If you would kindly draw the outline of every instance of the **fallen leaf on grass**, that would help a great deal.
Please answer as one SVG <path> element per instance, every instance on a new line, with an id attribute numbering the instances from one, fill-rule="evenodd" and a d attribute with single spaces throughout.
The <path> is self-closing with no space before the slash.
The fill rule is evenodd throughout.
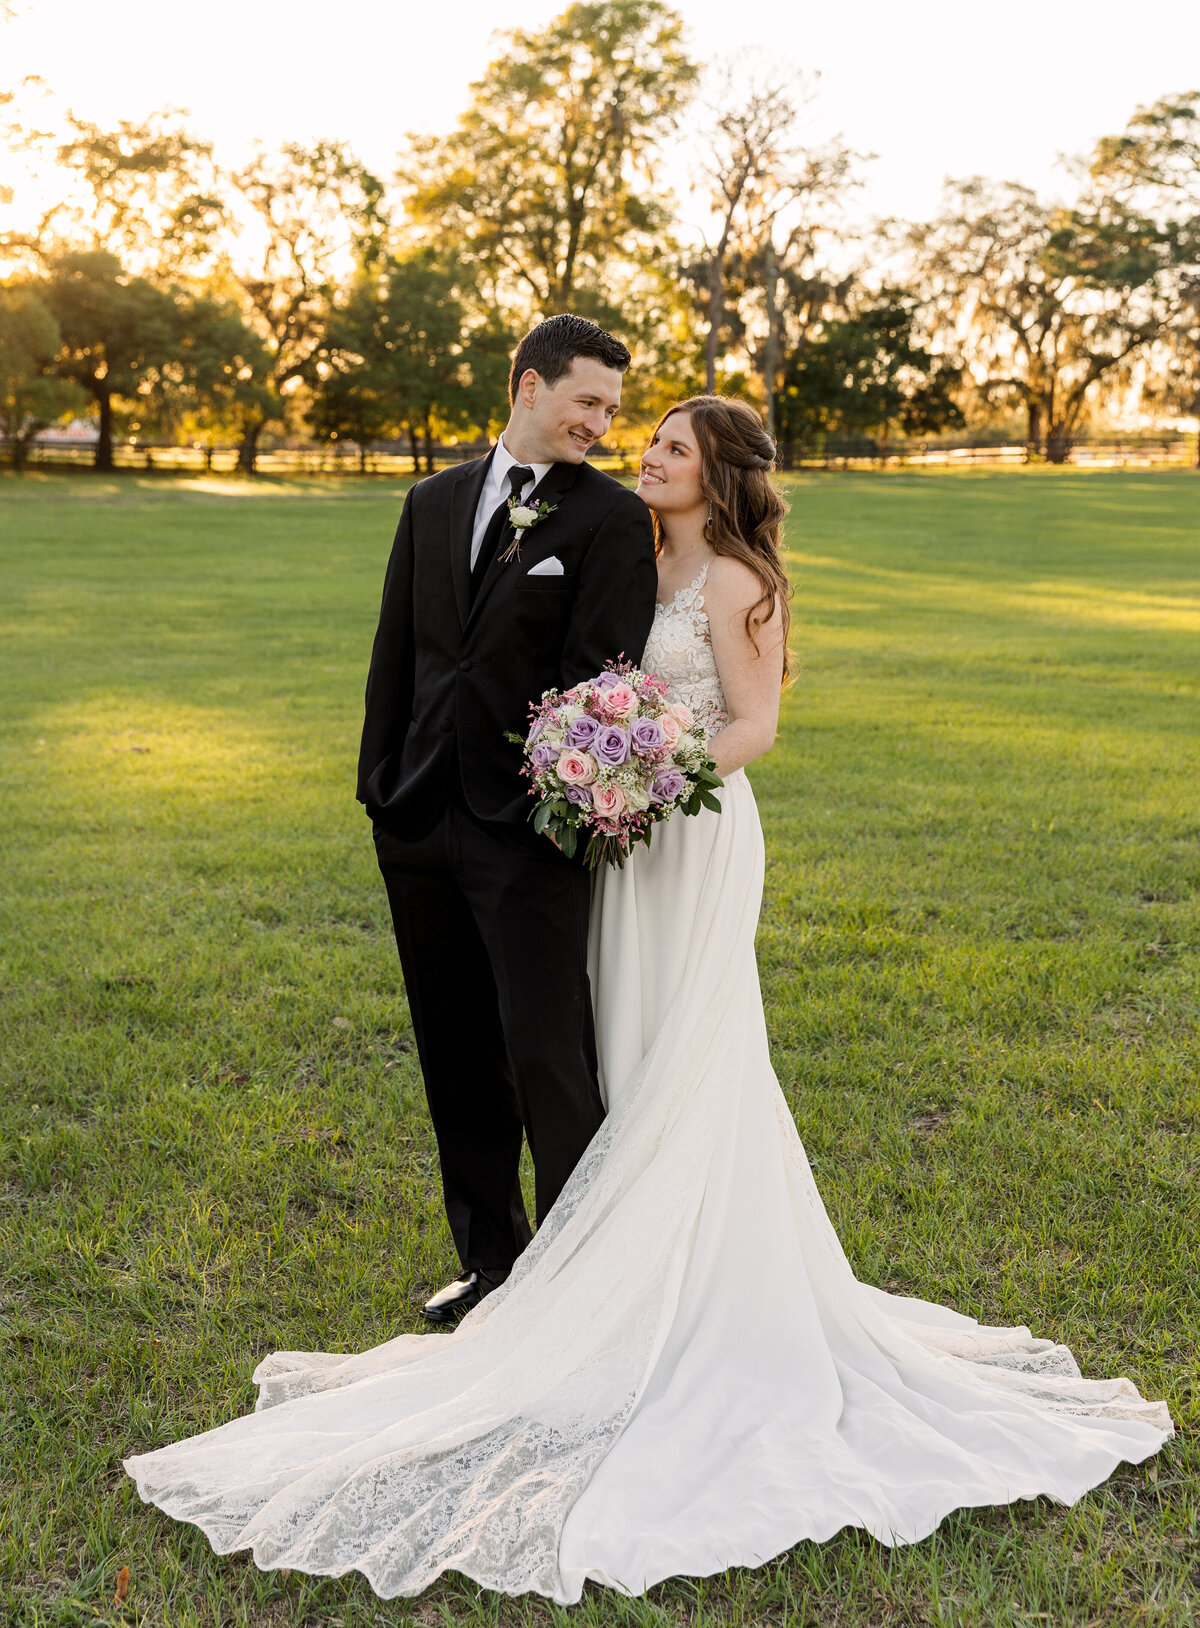
<path id="1" fill-rule="evenodd" d="M 334 1027 L 346 1029 L 351 1028 L 351 1021 L 347 1018 L 343 1016 L 337 1016 L 332 1019 L 332 1024 Z"/>
<path id="2" fill-rule="evenodd" d="M 345 1140 L 341 1127 L 317 1127 L 305 1125 L 294 1133 L 280 1138 L 279 1146 L 290 1146 L 302 1143 L 313 1143 L 325 1145 L 333 1145 Z"/>
<path id="3" fill-rule="evenodd" d="M 117 1577 L 114 1604 L 122 1604 L 128 1596 L 130 1583 L 130 1570 L 127 1564 L 121 1568 Z"/>

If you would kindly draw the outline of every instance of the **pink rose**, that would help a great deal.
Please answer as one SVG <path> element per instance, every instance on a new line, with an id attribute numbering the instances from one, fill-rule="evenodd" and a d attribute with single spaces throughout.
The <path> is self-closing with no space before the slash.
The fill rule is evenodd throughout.
<path id="1" fill-rule="evenodd" d="M 670 712 L 665 712 L 658 719 L 659 726 L 662 731 L 667 748 L 674 749 L 683 733 L 683 726 L 678 719 Z"/>
<path id="2" fill-rule="evenodd" d="M 617 785 L 598 786 L 593 793 L 593 806 L 597 814 L 604 820 L 615 820 L 625 811 L 626 803 L 624 791 Z"/>
<path id="3" fill-rule="evenodd" d="M 567 785 L 589 785 L 595 781 L 598 767 L 594 758 L 586 752 L 575 750 L 569 750 L 562 753 L 557 762 L 557 771 L 561 780 Z"/>
<path id="4" fill-rule="evenodd" d="M 625 719 L 637 713 L 641 704 L 635 691 L 626 683 L 620 682 L 607 690 L 603 697 L 602 708 L 606 716 L 615 719 Z"/>
<path id="5" fill-rule="evenodd" d="M 685 704 L 678 702 L 668 704 L 667 713 L 676 719 L 684 731 L 691 729 L 694 722 L 694 716 L 691 710 Z"/>

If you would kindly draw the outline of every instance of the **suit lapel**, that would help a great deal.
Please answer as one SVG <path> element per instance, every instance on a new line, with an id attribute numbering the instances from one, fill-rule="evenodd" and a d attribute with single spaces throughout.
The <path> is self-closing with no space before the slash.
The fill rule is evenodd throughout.
<path id="1" fill-rule="evenodd" d="M 579 465 L 566 463 L 554 464 L 541 482 L 536 486 L 527 501 L 537 500 L 555 507 L 567 497 L 576 480 Z M 496 552 L 484 576 L 470 610 L 468 620 L 474 620 L 495 584 L 505 572 L 521 571 L 522 567 L 514 560 L 502 564 L 500 557 L 512 541 L 512 529 L 506 527 Z M 532 528 L 523 547 L 536 548 L 542 537 L 541 527 L 552 523 L 552 517 L 548 517 Z"/>
<path id="2" fill-rule="evenodd" d="M 460 625 L 465 627 L 471 613 L 470 558 L 475 517 L 481 493 L 494 456 L 494 449 L 474 466 L 468 466 L 463 476 L 455 485 L 451 494 L 449 551 L 454 592 Z"/>

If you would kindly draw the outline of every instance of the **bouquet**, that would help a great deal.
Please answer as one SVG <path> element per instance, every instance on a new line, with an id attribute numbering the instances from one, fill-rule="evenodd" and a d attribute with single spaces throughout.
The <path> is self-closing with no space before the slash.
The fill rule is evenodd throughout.
<path id="1" fill-rule="evenodd" d="M 531 816 L 536 832 L 551 834 L 569 858 L 586 839 L 585 859 L 590 869 L 604 861 L 622 867 L 635 842 L 650 843 L 653 825 L 679 809 L 687 816 L 721 808 L 714 790 L 723 784 L 707 751 L 707 739 L 685 704 L 669 701 L 666 682 L 627 663 L 618 663 L 595 678 L 562 691 L 548 691 L 531 708 L 532 724 L 526 739 L 508 737 L 524 747 L 523 773 L 530 778 L 536 803 Z"/>

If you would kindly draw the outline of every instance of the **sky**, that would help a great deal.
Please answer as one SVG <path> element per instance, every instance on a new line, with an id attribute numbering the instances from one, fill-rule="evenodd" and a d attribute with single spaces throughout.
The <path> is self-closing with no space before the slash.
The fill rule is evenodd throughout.
<path id="1" fill-rule="evenodd" d="M 1064 195 L 1070 185 L 1056 161 L 1123 127 L 1136 105 L 1200 85 L 1200 7 L 1192 0 L 1160 0 L 1151 12 L 1121 0 L 1091 0 L 1087 6 L 997 6 L 976 1 L 862 0 L 839 7 L 802 0 L 681 0 L 695 56 L 708 63 L 748 45 L 821 75 L 810 128 L 817 139 L 841 132 L 857 150 L 875 153 L 861 207 L 872 213 L 915 219 L 934 213 L 946 175 L 984 174 Z M 206 0 L 202 6 L 113 9 L 90 0 L 15 0 L 16 19 L 0 25 L 0 90 L 36 74 L 78 115 L 103 125 L 168 106 L 189 109 L 195 129 L 216 143 L 219 158 L 236 164 L 254 144 L 331 137 L 346 140 L 372 168 L 389 177 L 404 132 L 446 130 L 467 100 L 469 86 L 496 52 L 496 29 L 538 26 L 564 8 L 565 0 L 420 0 L 292 0 L 276 6 L 257 0 Z M 680 196 L 685 218 L 704 219 L 700 199 L 687 199 L 687 164 L 677 155 L 666 177 Z"/>

